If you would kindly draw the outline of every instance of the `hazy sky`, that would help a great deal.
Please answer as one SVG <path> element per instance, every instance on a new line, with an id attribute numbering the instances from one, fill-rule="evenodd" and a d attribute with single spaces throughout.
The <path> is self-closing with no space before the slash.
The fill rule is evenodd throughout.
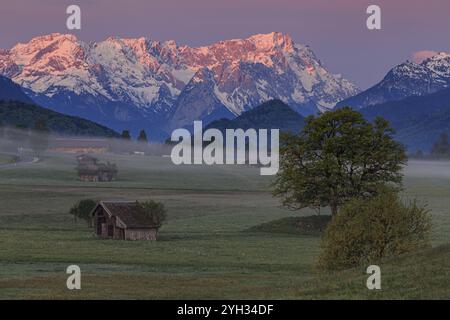
<path id="1" fill-rule="evenodd" d="M 179 44 L 202 45 L 221 40 L 246 37 L 253 34 L 278 31 L 290 34 L 295 42 L 308 44 L 328 68 L 335 73 L 340 73 L 364 89 L 378 82 L 391 67 L 410 58 L 414 52 L 425 50 L 440 51 L 450 51 L 450 0 L 253 0 L 67 0 L 0 0 L 0 48 L 9 48 L 18 42 L 24 42 L 35 36 L 54 32 L 69 33 L 65 26 L 66 8 L 69 4 L 79 4 L 82 10 L 82 31 L 73 32 L 82 40 L 102 40 L 109 36 L 130 37 L 146 37 L 156 40 L 176 40 Z M 366 9 L 369 4 L 379 4 L 382 10 L 382 31 L 369 31 L 366 27 Z"/>

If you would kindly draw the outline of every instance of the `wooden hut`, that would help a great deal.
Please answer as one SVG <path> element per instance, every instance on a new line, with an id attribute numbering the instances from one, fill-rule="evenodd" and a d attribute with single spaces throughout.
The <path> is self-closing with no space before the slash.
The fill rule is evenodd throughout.
<path id="1" fill-rule="evenodd" d="M 111 163 L 101 163 L 95 158 L 88 155 L 77 155 L 77 161 L 78 165 L 76 169 L 78 173 L 80 180 L 88 182 L 99 182 L 112 181 L 116 179 L 118 170 L 116 165 Z"/>
<path id="2" fill-rule="evenodd" d="M 106 238 L 122 240 L 156 240 L 157 236 L 157 232 L 160 226 L 155 224 L 151 217 L 147 216 L 138 205 L 138 202 L 110 202 L 100 201 L 91 213 L 93 225 L 96 235 L 102 238 Z"/>

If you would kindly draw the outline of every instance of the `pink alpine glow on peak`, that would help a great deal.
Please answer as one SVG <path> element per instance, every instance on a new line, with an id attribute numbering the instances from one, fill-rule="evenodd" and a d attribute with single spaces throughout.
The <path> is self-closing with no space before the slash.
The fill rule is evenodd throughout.
<path id="1" fill-rule="evenodd" d="M 0 72 L 22 86 L 33 91 L 50 97 L 61 92 L 68 91 L 82 96 L 91 95 L 115 102 L 126 102 L 144 109 L 158 108 L 167 112 L 182 93 L 190 88 L 189 83 L 205 84 L 212 92 L 216 104 L 221 104 L 234 114 L 239 114 L 251 107 L 272 98 L 278 98 L 291 105 L 306 106 L 312 110 L 317 107 L 321 110 L 332 107 L 339 101 L 358 92 L 357 87 L 340 76 L 332 74 L 326 69 L 308 46 L 294 43 L 289 35 L 278 32 L 265 34 L 257 34 L 244 39 L 225 40 L 210 45 L 198 47 L 180 46 L 174 41 L 161 42 L 145 38 L 124 38 L 110 37 L 100 42 L 83 42 L 73 35 L 55 33 L 34 38 L 27 43 L 18 44 L 10 50 L 0 50 Z"/>
<path id="2" fill-rule="evenodd" d="M 290 35 L 286 35 L 279 32 L 273 32 L 268 34 L 259 34 L 249 37 L 248 40 L 254 43 L 257 49 L 261 50 L 270 51 L 278 48 L 286 52 L 293 52 L 293 41 Z"/>

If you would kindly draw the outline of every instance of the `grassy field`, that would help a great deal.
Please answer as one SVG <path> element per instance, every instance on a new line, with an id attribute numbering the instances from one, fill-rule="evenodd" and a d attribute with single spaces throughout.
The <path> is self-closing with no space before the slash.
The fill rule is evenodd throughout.
<path id="1" fill-rule="evenodd" d="M 0 169 L 0 299 L 48 298 L 79 299 L 103 298 L 110 299 L 230 299 L 234 298 L 281 299 L 351 298 L 356 299 L 450 298 L 450 218 L 449 214 L 450 184 L 450 163 L 411 162 L 406 171 L 406 196 L 416 196 L 422 201 L 426 201 L 433 214 L 434 229 L 432 238 L 433 248 L 416 254 L 385 261 L 380 265 L 382 270 L 382 290 L 376 292 L 367 290 L 365 283 L 367 276 L 362 268 L 319 277 L 312 268 L 319 249 L 320 240 L 319 236 L 304 236 L 292 233 L 249 232 L 252 227 L 275 220 L 296 215 L 311 215 L 309 211 L 295 213 L 282 209 L 270 193 L 270 178 L 260 176 L 257 168 L 237 166 L 172 166 L 169 158 L 130 156 L 101 156 L 102 160 L 117 162 L 119 169 L 119 180 L 109 183 L 87 183 L 76 180 L 74 156 L 49 154 L 37 164 Z M 67 213 L 72 203 L 83 198 L 141 200 L 151 198 L 165 203 L 169 214 L 168 223 L 161 229 L 159 242 L 134 242 L 95 239 L 85 222 L 75 222 Z M 80 265 L 82 272 L 82 291 L 67 291 L 65 268 L 71 264 Z"/>
<path id="2" fill-rule="evenodd" d="M 0 166 L 2 165 L 9 164 L 13 162 L 14 162 L 15 159 L 14 156 L 6 154 L 1 154 L 0 152 Z"/>

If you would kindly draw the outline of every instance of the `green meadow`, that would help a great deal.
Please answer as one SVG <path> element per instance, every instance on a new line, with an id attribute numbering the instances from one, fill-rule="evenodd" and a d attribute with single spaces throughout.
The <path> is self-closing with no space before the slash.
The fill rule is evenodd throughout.
<path id="1" fill-rule="evenodd" d="M 0 166 L 2 165 L 6 165 L 11 163 L 14 162 L 15 158 L 13 156 L 6 154 L 4 154 L 0 153 Z"/>
<path id="2" fill-rule="evenodd" d="M 270 188 L 271 178 L 260 176 L 258 168 L 247 166 L 173 166 L 169 158 L 162 157 L 102 155 L 99 159 L 117 163 L 119 170 L 118 181 L 103 183 L 80 182 L 76 177 L 74 155 L 46 154 L 39 163 L 0 168 L 0 299 L 322 299 L 450 299 L 450 162 L 429 162 L 411 161 L 405 171 L 405 198 L 415 197 L 428 205 L 433 217 L 432 249 L 380 262 L 382 273 L 382 290 L 367 290 L 365 266 L 332 274 L 317 274 L 314 268 L 314 262 L 320 249 L 320 236 L 283 232 L 283 228 L 260 232 L 255 227 L 281 218 L 317 214 L 308 210 L 293 212 L 280 207 L 279 201 L 271 196 Z M 72 204 L 85 197 L 100 200 L 144 200 L 149 198 L 163 202 L 168 210 L 168 221 L 162 228 L 157 242 L 104 240 L 97 239 L 84 221 L 75 221 L 68 213 Z M 66 286 L 66 267 L 73 264 L 80 266 L 82 274 L 82 290 L 69 291 Z"/>

